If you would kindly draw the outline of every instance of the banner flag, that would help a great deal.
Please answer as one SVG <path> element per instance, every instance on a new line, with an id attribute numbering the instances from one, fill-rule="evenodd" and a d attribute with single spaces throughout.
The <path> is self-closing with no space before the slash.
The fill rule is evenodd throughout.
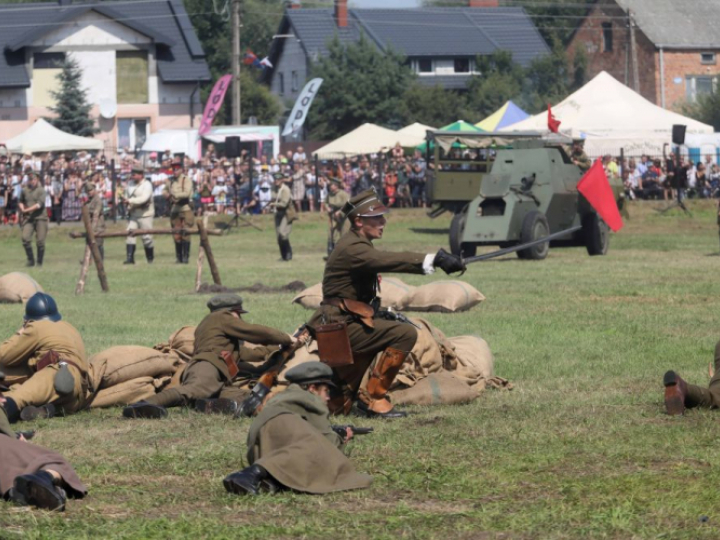
<path id="1" fill-rule="evenodd" d="M 282 136 L 287 136 L 297 131 L 301 128 L 305 121 L 311 105 L 319 89 L 323 82 L 322 78 L 315 78 L 307 83 L 299 95 L 284 128 L 282 132 Z"/>
<path id="2" fill-rule="evenodd" d="M 203 136 L 205 134 L 211 129 L 214 118 L 222 105 L 226 92 L 230 85 L 232 80 L 232 75 L 228 74 L 220 78 L 216 83 L 207 101 L 202 120 L 198 132 L 199 136 Z"/>

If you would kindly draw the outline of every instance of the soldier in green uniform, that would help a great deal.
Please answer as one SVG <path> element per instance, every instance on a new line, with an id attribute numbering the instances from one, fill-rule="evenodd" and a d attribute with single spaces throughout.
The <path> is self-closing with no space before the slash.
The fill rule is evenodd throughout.
<path id="1" fill-rule="evenodd" d="M 88 386 L 88 366 L 83 341 L 76 329 L 62 319 L 54 299 L 46 293 L 36 293 L 27 301 L 24 326 L 0 346 L 0 367 L 5 375 L 4 383 L 11 388 L 0 396 L 0 403 L 11 423 L 21 420 L 52 417 L 57 412 L 68 414 L 82 409 L 85 405 Z"/>
<path id="2" fill-rule="evenodd" d="M 327 255 L 329 256 L 337 242 L 343 234 L 343 228 L 346 222 L 346 216 L 342 210 L 349 200 L 349 194 L 343 189 L 342 182 L 339 178 L 329 178 L 328 190 L 329 192 L 327 197 L 326 204 L 329 220 L 329 234 L 327 250 Z"/>
<path id="3" fill-rule="evenodd" d="M 573 142 L 570 157 L 573 163 L 577 165 L 583 173 L 587 171 L 591 167 L 592 163 L 587 155 L 584 150 L 584 139 L 577 138 L 572 140 Z"/>
<path id="4" fill-rule="evenodd" d="M 26 266 L 31 267 L 35 266 L 35 260 L 32 247 L 32 238 L 34 232 L 36 236 L 37 254 L 37 266 L 42 266 L 44 257 L 45 243 L 48 227 L 48 218 L 46 210 L 46 191 L 40 183 L 38 174 L 34 171 L 28 173 L 28 183 L 22 190 L 18 205 L 22 230 L 22 241 L 27 257 Z"/>
<path id="5" fill-rule="evenodd" d="M 329 421 L 328 401 L 331 387 L 335 387 L 331 368 L 320 362 L 307 362 L 288 370 L 285 375 L 287 380 L 292 383 L 287 389 L 269 400 L 250 426 L 247 442 L 248 449 L 247 458 L 251 466 L 229 475 L 223 481 L 226 491 L 238 494 L 256 495 L 265 490 L 272 492 L 285 488 L 308 493 L 318 494 L 369 487 L 373 477 L 357 473 L 352 464 L 342 451 L 343 447 L 353 436 L 352 428 L 346 427 L 342 436 L 334 430 Z"/>
<path id="6" fill-rule="evenodd" d="M 374 190 L 368 190 L 351 198 L 344 210 L 351 224 L 351 230 L 341 238 L 327 261 L 322 284 L 323 302 L 308 324 L 311 328 L 332 323 L 345 323 L 353 355 L 353 365 L 334 368 L 342 393 L 331 401 L 331 411 L 348 413 L 357 393 L 357 410 L 366 416 L 395 417 L 405 416 L 403 412 L 395 411 L 386 396 L 389 389 L 402 364 L 417 340 L 417 330 L 410 324 L 375 317 L 378 311 L 379 273 L 386 272 L 429 274 L 439 267 L 448 273 L 464 270 L 465 266 L 460 258 L 441 249 L 436 253 L 426 254 L 406 252 L 393 253 L 376 250 L 372 241 L 382 238 L 386 222 L 384 215 L 390 210 L 380 202 Z M 383 352 L 372 366 L 367 383 L 360 389 L 361 382 L 373 359 L 379 352 Z"/>
<path id="7" fill-rule="evenodd" d="M 87 205 L 91 223 L 94 224 L 93 231 L 96 236 L 96 244 L 100 252 L 101 258 L 104 259 L 104 239 L 96 235 L 105 231 L 105 226 L 103 208 L 103 202 L 94 182 L 92 180 L 85 183 L 84 190 L 87 196 L 86 205 Z"/>
<path id="8" fill-rule="evenodd" d="M 166 194 L 171 202 L 170 219 L 173 230 L 180 230 L 184 231 L 173 235 L 175 243 L 176 263 L 189 264 L 191 237 L 184 232 L 194 226 L 194 215 L 191 203 L 193 195 L 193 185 L 191 179 L 184 174 L 182 163 L 180 159 L 175 159 L 172 166 L 173 174 L 166 184 Z"/>
<path id="9" fill-rule="evenodd" d="M 291 337 L 278 330 L 265 326 L 248 323 L 241 318 L 241 314 L 247 313 L 242 306 L 242 298 L 234 294 L 221 294 L 210 299 L 207 304 L 211 312 L 198 326 L 195 332 L 194 355 L 183 372 L 180 387 L 166 389 L 149 398 L 126 407 L 122 415 L 127 418 L 161 418 L 167 416 L 167 407 L 190 405 L 194 400 L 197 409 L 206 412 L 234 412 L 238 405 L 234 401 L 223 397 L 223 390 L 232 383 L 235 376 L 253 369 L 248 363 L 263 361 L 275 348 L 267 348 L 273 345 L 288 346 L 293 343 Z M 244 341 L 265 346 L 250 348 L 244 346 Z M 212 401 L 220 396 L 219 402 Z"/>
<path id="10" fill-rule="evenodd" d="M 702 387 L 688 383 L 674 371 L 669 371 L 665 373 L 663 381 L 665 388 L 665 402 L 667 413 L 671 415 L 678 415 L 683 414 L 686 408 L 698 407 L 715 409 L 720 407 L 720 340 L 715 346 L 714 367 L 714 373 L 707 388 Z"/>
<path id="11" fill-rule="evenodd" d="M 275 227 L 277 240 L 279 247 L 282 261 L 290 261 L 292 258 L 292 248 L 289 239 L 290 234 L 292 230 L 292 224 L 297 218 L 295 207 L 292 200 L 292 193 L 287 183 L 292 180 L 281 173 L 274 174 L 276 197 L 274 201 L 270 203 L 273 207 L 275 212 Z"/>

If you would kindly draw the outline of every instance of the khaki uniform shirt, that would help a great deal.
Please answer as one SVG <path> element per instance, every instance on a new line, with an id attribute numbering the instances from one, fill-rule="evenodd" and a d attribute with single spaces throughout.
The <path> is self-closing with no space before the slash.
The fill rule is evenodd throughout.
<path id="1" fill-rule="evenodd" d="M 50 351 L 55 351 L 61 359 L 72 361 L 82 371 L 86 374 L 88 366 L 84 344 L 80 335 L 76 329 L 65 321 L 54 322 L 47 320 L 27 322 L 26 326 L 0 345 L 0 367 L 15 368 L 33 368 L 42 357 Z"/>
<path id="2" fill-rule="evenodd" d="M 187 211 L 191 211 L 190 202 L 193 195 L 193 185 L 191 179 L 182 173 L 177 179 L 173 178 L 167 181 L 166 188 L 167 192 L 170 194 L 172 201 L 171 214 L 178 214 Z"/>
<path id="3" fill-rule="evenodd" d="M 335 212 L 342 209 L 349 200 L 349 194 L 342 189 L 333 194 L 329 192 L 326 200 L 326 204 L 332 212 Z M 345 220 L 344 216 L 342 219 Z"/>
<path id="4" fill-rule="evenodd" d="M 587 155 L 584 150 L 578 151 L 573 151 L 571 155 L 572 159 L 576 161 L 578 166 L 582 172 L 588 171 L 592 164 L 591 161 Z"/>
<path id="5" fill-rule="evenodd" d="M 28 186 L 24 187 L 22 190 L 19 202 L 23 204 L 26 208 L 39 204 L 39 208 L 28 214 L 24 214 L 25 222 L 46 221 L 48 220 L 47 212 L 45 210 L 46 196 L 46 192 L 42 185 L 38 184 L 36 188 L 32 189 Z"/>
<path id="6" fill-rule="evenodd" d="M 229 381 L 230 373 L 221 353 L 226 352 L 232 355 L 233 361 L 252 362 L 262 361 L 271 350 L 264 348 L 251 349 L 243 346 L 244 341 L 262 345 L 289 345 L 293 342 L 288 335 L 278 330 L 266 326 L 253 324 L 233 316 L 231 310 L 223 309 L 211 313 L 204 318 L 196 329 L 193 361 L 207 361 L 212 363 L 224 376 Z"/>
<path id="7" fill-rule="evenodd" d="M 148 179 L 143 179 L 133 190 L 128 199 L 128 203 L 130 210 L 130 218 L 134 219 L 154 217 L 153 190 L 152 184 Z"/>
<path id="8" fill-rule="evenodd" d="M 95 195 L 88 201 L 87 205 L 90 218 L 92 223 L 96 222 L 97 224 L 93 230 L 95 234 L 105 231 L 105 226 L 103 210 L 103 203 L 100 194 L 96 191 Z"/>

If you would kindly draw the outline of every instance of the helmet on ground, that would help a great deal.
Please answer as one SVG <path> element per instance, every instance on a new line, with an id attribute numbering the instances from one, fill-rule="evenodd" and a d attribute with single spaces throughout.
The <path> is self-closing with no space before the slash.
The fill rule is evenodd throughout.
<path id="1" fill-rule="evenodd" d="M 42 292 L 38 292 L 28 299 L 25 308 L 25 314 L 24 319 L 27 321 L 46 320 L 50 320 L 54 322 L 61 320 L 61 315 L 58 310 L 55 300 L 49 295 Z"/>

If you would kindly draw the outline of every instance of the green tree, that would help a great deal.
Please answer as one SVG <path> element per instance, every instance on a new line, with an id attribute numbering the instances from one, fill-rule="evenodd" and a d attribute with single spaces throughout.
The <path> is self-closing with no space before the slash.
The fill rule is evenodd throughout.
<path id="1" fill-rule="evenodd" d="M 557 41 L 551 54 L 536 58 L 525 70 L 524 91 L 521 100 L 522 106 L 531 111 L 537 111 L 546 107 L 548 103 L 561 101 L 569 92 L 570 76 L 567 57 L 563 47 Z"/>
<path id="2" fill-rule="evenodd" d="M 77 62 L 68 55 L 62 66 L 62 71 L 56 76 L 60 84 L 60 90 L 50 92 L 57 104 L 49 109 L 58 116 L 48 120 L 53 126 L 67 133 L 85 137 L 91 137 L 100 131 L 90 116 L 91 106 L 87 99 L 87 91 L 81 87 L 82 72 Z"/>
<path id="3" fill-rule="evenodd" d="M 715 131 L 720 131 L 720 93 L 716 92 L 712 94 L 699 96 L 695 103 L 686 103 L 681 108 L 682 113 L 701 122 L 712 125 Z M 715 84 L 720 83 L 716 77 Z"/>
<path id="4" fill-rule="evenodd" d="M 416 81 L 408 87 L 403 96 L 405 111 L 405 124 L 413 122 L 419 122 L 430 126 L 441 127 L 460 119 L 464 112 L 466 100 L 459 92 L 444 89 L 439 86 L 426 87 L 421 85 Z"/>
<path id="5" fill-rule="evenodd" d="M 247 123 L 250 116 L 255 116 L 258 120 L 259 124 L 268 125 L 274 125 L 278 122 L 282 109 L 282 105 L 278 97 L 271 93 L 268 87 L 257 81 L 256 76 L 248 70 L 256 68 L 249 68 L 241 71 L 241 87 L 242 91 L 241 98 L 241 114 L 243 123 Z"/>
<path id="6" fill-rule="evenodd" d="M 309 115 L 308 122 L 313 137 L 319 139 L 332 139 L 368 122 L 389 126 L 400 126 L 406 117 L 403 96 L 405 91 L 415 78 L 403 57 L 391 51 L 381 52 L 362 35 L 357 43 L 342 45 L 336 35 L 328 44 L 328 55 L 319 59 L 311 68 L 312 77 L 321 77 L 324 81 Z"/>
<path id="7" fill-rule="evenodd" d="M 522 94 L 524 75 L 522 67 L 515 63 L 510 52 L 499 50 L 491 55 L 485 56 L 478 56 L 476 60 L 476 69 L 480 74 L 471 77 L 467 85 L 467 102 L 463 116 L 472 119 L 480 119 L 484 118 L 499 108 L 507 101 L 511 99 L 517 100 Z"/>

